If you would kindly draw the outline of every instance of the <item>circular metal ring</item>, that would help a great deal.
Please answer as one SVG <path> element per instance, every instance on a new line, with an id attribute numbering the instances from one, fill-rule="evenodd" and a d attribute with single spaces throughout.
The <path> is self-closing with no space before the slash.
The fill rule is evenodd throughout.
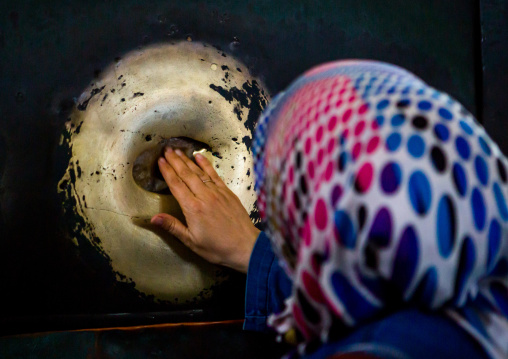
<path id="1" fill-rule="evenodd" d="M 212 150 L 203 154 L 210 160 L 225 183 L 239 198 L 248 212 L 254 213 L 256 196 L 253 187 L 253 160 L 250 151 L 253 128 L 268 98 L 260 82 L 250 75 L 247 67 L 233 58 L 204 43 L 181 42 L 175 44 L 154 46 L 129 53 L 102 73 L 79 98 L 62 139 L 63 145 L 68 147 L 71 156 L 68 167 L 58 186 L 59 192 L 63 195 L 64 211 L 69 211 L 76 223 L 70 229 L 75 245 L 86 239 L 107 261 L 118 281 L 131 283 L 135 289 L 144 295 L 171 304 L 199 303 L 213 295 L 213 288 L 228 278 L 227 271 L 200 258 L 169 234 L 155 229 L 150 223 L 150 218 L 157 213 L 166 212 L 184 221 L 181 210 L 175 198 L 167 194 L 151 192 L 137 185 L 133 177 L 133 164 L 140 154 L 155 146 L 163 139 L 185 137 L 207 144 Z"/>

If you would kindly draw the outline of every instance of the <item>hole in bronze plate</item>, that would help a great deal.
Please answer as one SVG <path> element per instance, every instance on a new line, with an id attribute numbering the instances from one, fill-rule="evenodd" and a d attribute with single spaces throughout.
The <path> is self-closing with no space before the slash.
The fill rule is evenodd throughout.
<path id="1" fill-rule="evenodd" d="M 169 147 L 182 150 L 188 158 L 194 161 L 193 152 L 204 150 L 210 151 L 211 147 L 206 144 L 187 137 L 173 137 L 168 139 L 163 139 L 153 147 L 141 153 L 136 159 L 133 166 L 132 174 L 135 182 L 142 188 L 150 192 L 169 195 L 170 191 L 159 169 L 157 161 L 163 154 L 165 147 Z"/>

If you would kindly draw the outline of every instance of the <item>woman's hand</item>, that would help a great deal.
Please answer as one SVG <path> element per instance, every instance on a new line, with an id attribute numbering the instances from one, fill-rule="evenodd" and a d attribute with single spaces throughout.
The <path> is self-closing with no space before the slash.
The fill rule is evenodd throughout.
<path id="1" fill-rule="evenodd" d="M 198 166 L 180 151 L 166 148 L 164 154 L 158 161 L 159 168 L 172 193 L 180 204 L 188 226 L 172 216 L 164 213 L 157 214 L 151 219 L 152 223 L 163 228 L 182 241 L 186 246 L 205 259 L 212 263 L 222 265 L 246 273 L 248 268 L 249 261 L 255 242 L 260 231 L 253 225 L 247 212 L 236 195 L 229 189 L 218 175 L 209 161 L 202 155 L 196 154 L 195 158 Z"/>

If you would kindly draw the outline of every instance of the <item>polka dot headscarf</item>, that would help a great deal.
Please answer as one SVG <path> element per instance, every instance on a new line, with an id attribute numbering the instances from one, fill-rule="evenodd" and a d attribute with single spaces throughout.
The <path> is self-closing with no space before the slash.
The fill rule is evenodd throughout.
<path id="1" fill-rule="evenodd" d="M 451 317 L 479 341 L 492 357 L 508 357 L 508 252 L 507 235 L 508 211 L 507 160 L 483 129 L 462 106 L 447 95 L 435 90 L 407 71 L 387 64 L 367 61 L 342 61 L 321 66 L 306 73 L 272 101 L 258 123 L 254 146 L 256 181 L 260 210 L 277 255 L 295 284 L 285 311 L 272 316 L 270 322 L 281 334 L 295 329 L 304 343 L 330 341 L 336 332 L 359 325 L 394 310 L 404 302 L 421 307 L 439 310 Z"/>

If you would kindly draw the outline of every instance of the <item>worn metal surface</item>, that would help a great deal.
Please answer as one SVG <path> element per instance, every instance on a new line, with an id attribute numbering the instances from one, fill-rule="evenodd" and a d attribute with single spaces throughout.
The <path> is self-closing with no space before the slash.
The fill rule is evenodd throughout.
<path id="1" fill-rule="evenodd" d="M 188 41 L 155 45 L 127 54 L 106 69 L 79 97 L 62 136 L 62 145 L 70 154 L 68 166 L 58 185 L 58 191 L 62 194 L 64 211 L 69 220 L 68 227 L 69 236 L 76 246 L 92 246 L 108 264 L 118 281 L 131 283 L 139 294 L 170 305 L 191 304 L 197 305 L 213 296 L 213 289 L 229 278 L 229 272 L 202 259 L 187 248 L 176 238 L 150 224 L 150 218 L 161 211 L 186 221 L 175 197 L 169 194 L 151 192 L 139 186 L 132 175 L 137 158 L 166 138 L 187 137 L 200 142 L 210 149 L 208 158 L 227 186 L 237 195 L 251 217 L 256 218 L 255 197 L 253 185 L 253 161 L 250 150 L 255 122 L 269 99 L 260 82 L 250 75 L 244 65 L 210 45 Z M 151 166 L 158 166 L 153 160 Z"/>
<path id="2" fill-rule="evenodd" d="M 435 1 L 320 0 L 243 1 L 200 1 L 120 0 L 77 2 L 56 0 L 0 2 L 0 177 L 0 273 L 5 305 L 2 317 L 12 319 L 23 314 L 33 316 L 60 313 L 142 312 L 172 310 L 172 306 L 158 303 L 149 297 L 143 297 L 128 283 L 115 284 L 115 279 L 107 275 L 110 268 L 97 260 L 91 247 L 81 246 L 79 256 L 60 230 L 61 210 L 55 188 L 68 163 L 65 155 L 56 151 L 60 134 L 72 108 L 92 77 L 98 77 L 111 62 L 126 53 L 151 44 L 188 39 L 215 44 L 227 55 L 232 54 L 247 66 L 251 74 L 262 79 L 272 94 L 281 90 L 293 79 L 311 66 L 330 60 L 349 58 L 368 58 L 390 62 L 408 68 L 431 85 L 454 96 L 475 114 L 476 108 L 474 37 L 474 20 L 478 15 L 477 2 L 469 0 Z M 206 305 L 210 308 L 222 308 L 238 317 L 242 316 L 243 292 L 241 285 L 244 278 L 239 276 L 235 285 L 225 288 Z"/>

